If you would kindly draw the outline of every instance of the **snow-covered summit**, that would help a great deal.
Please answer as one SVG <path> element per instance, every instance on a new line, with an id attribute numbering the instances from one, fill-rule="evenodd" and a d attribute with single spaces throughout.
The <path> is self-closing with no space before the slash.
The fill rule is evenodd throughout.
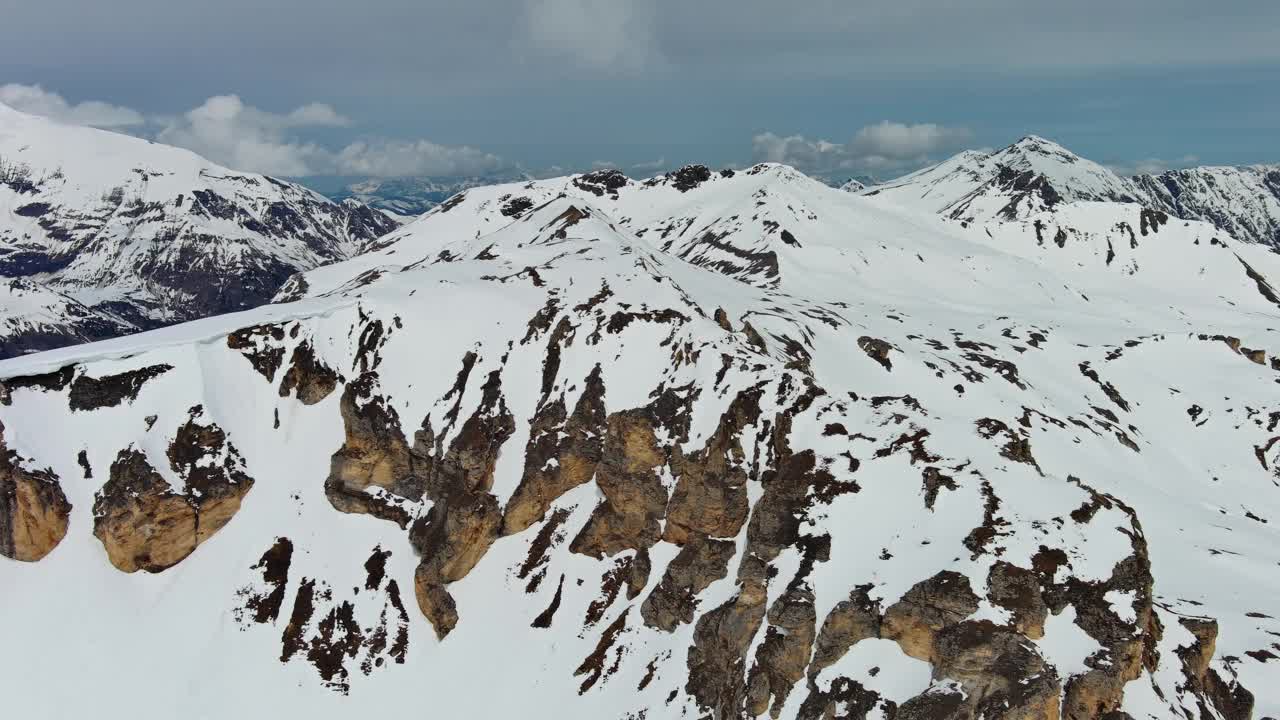
<path id="1" fill-rule="evenodd" d="M 363 245 L 398 226 L 391 218 L 357 203 L 338 204 L 300 186 L 263 176 L 227 170 L 191 152 L 138 138 L 36 117 L 0 104 L 0 277 L 26 278 L 76 302 L 99 316 L 98 327 L 133 331 L 255 306 L 269 299 L 292 273 L 355 255 Z M 8 353 L 49 347 L 50 334 L 40 329 L 41 341 L 5 336 Z M 67 327 L 67 338 L 84 335 Z"/>
<path id="2" fill-rule="evenodd" d="M 873 188 L 865 192 L 905 207 L 939 213 L 954 219 L 970 222 L 995 218 L 1014 219 L 1047 209 L 1065 201 L 1135 202 L 1138 196 L 1129 183 L 1105 167 L 1077 155 L 1051 140 L 1029 135 L 1002 149 L 989 153 L 966 150 L 939 164 Z"/>
<path id="3" fill-rule="evenodd" d="M 1167 171 L 1159 174 L 1122 177 L 1106 167 L 1078 155 L 1052 141 L 1032 134 L 996 152 L 964 151 L 940 163 L 862 191 L 866 195 L 915 211 L 935 213 L 966 223 L 990 220 L 1024 220 L 1064 202 L 1089 201 L 1142 204 L 1182 219 L 1206 221 L 1239 240 L 1280 248 L 1280 167 L 1263 165 L 1232 167 L 1207 166 Z"/>

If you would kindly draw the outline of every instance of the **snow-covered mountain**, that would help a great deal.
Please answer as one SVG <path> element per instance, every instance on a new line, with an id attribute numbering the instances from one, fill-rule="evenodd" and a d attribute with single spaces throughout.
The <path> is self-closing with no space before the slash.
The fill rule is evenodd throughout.
<path id="1" fill-rule="evenodd" d="M 376 209 L 403 218 L 412 218 L 427 212 L 454 195 L 474 187 L 520 181 L 530 179 L 523 172 L 514 171 L 487 175 L 459 177 L 344 178 L 304 178 L 303 183 L 337 201 L 352 199 Z"/>
<path id="2" fill-rule="evenodd" d="M 9 618 L 0 663 L 6 706 L 26 716 L 80 718 L 125 705 L 136 718 L 374 716 L 636 718 L 1259 718 L 1280 714 L 1275 678 L 1280 662 L 1280 255 L 1135 204 L 1064 199 L 1047 208 L 1023 198 L 1015 218 L 959 222 L 828 187 L 784 166 L 762 165 L 738 172 L 693 166 L 640 183 L 614 172 L 467 190 L 360 254 L 297 276 L 275 305 L 1 363 L 0 553 L 0 616 Z"/>
<path id="3" fill-rule="evenodd" d="M 1177 217 L 1208 221 L 1241 240 L 1269 244 L 1280 249 L 1280 165 L 1234 167 L 1201 167 L 1170 171 L 1156 175 L 1137 175 L 1132 180 L 1142 192 L 1145 201 Z"/>
<path id="4" fill-rule="evenodd" d="M 889 182 L 868 188 L 862 192 L 917 211 L 936 213 L 966 223 L 996 218 L 1014 220 L 1029 217 L 1066 201 L 1103 201 L 1139 203 L 1181 219 L 1206 221 L 1239 240 L 1280 248 L 1280 169 L 1274 166 L 1203 167 L 1171 171 L 1157 175 L 1119 176 L 1107 168 L 1079 156 L 1049 140 L 1030 135 L 994 153 L 964 151 L 943 162 Z"/>
<path id="5" fill-rule="evenodd" d="M 840 189 L 846 192 L 860 192 L 864 190 L 869 186 L 856 178 L 851 178 L 839 186 Z"/>
<path id="6" fill-rule="evenodd" d="M 965 151 L 943 162 L 865 191 L 870 195 L 879 195 L 906 207 L 937 213 L 965 222 L 1001 218 L 1010 220 L 1029 216 L 1068 201 L 1100 201 L 1135 202 L 1140 196 L 1129 183 L 1101 165 L 1080 157 L 1052 141 L 1035 136 L 1027 136 L 1007 147 L 992 153 Z"/>
<path id="7" fill-rule="evenodd" d="M 361 247 L 399 225 L 389 217 L 356 202 L 336 203 L 294 184 L 219 167 L 190 152 L 115 133 L 57 123 L 0 106 L 0 277 L 24 280 L 5 289 L 6 297 L 41 309 L 30 313 L 6 303 L 6 316 L 0 341 L 4 356 L 250 308 L 267 301 L 293 273 L 355 255 Z"/>

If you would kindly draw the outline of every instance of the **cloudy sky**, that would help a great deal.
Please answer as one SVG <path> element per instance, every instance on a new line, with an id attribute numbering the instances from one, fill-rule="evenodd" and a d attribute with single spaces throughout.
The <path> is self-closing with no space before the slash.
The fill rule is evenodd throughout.
<path id="1" fill-rule="evenodd" d="M 965 147 L 997 147 L 1032 132 L 1056 139 L 1077 152 L 1118 168 L 1147 170 L 1182 164 L 1280 162 L 1280 3 L 1273 0 L 1078 0 L 1058 3 L 994 0 L 494 0 L 464 3 L 433 0 L 111 0 L 0 0 L 0 103 L 183 145 L 233 167 L 282 175 L 466 174 L 511 168 L 618 166 L 638 173 L 694 161 L 718 165 L 777 159 L 816 173 L 892 176 Z"/>

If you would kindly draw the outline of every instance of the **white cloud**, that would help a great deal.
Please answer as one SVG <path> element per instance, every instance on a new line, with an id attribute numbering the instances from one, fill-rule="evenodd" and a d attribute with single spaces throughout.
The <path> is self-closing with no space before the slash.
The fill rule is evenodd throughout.
<path id="1" fill-rule="evenodd" d="M 1108 169 L 1120 176 L 1128 176 L 1144 174 L 1159 174 L 1169 170 L 1193 166 L 1199 163 L 1199 158 L 1194 155 L 1186 155 L 1174 160 L 1169 160 L 1158 158 L 1147 158 L 1131 163 L 1125 163 L 1108 165 Z"/>
<path id="2" fill-rule="evenodd" d="M 287 136 L 287 131 L 310 126 L 328 126 L 346 124 L 345 120 L 329 106 L 314 104 L 304 106 L 284 115 L 261 110 L 245 104 L 237 95 L 223 95 L 209 98 L 202 104 L 179 117 L 163 121 L 163 126 L 155 135 L 157 141 L 190 149 L 212 160 L 236 169 L 275 175 L 298 176 L 311 174 L 327 163 L 327 152 L 315 144 L 293 140 Z"/>
<path id="3" fill-rule="evenodd" d="M 20 111 L 53 119 L 72 124 L 106 128 L 128 127 L 144 124 L 144 117 L 135 110 L 98 101 L 86 101 L 73 105 L 59 94 L 44 90 L 41 86 L 12 83 L 0 86 L 0 102 Z"/>
<path id="4" fill-rule="evenodd" d="M 525 0 L 527 38 L 535 49 L 553 54 L 567 55 L 588 66 L 599 68 L 637 69 L 652 59 L 654 42 L 653 10 L 650 4 L 623 0 Z"/>
<path id="5" fill-rule="evenodd" d="M 509 168 L 509 164 L 498 156 L 468 147 L 446 146 L 427 141 L 377 140 L 354 142 L 344 148 L 333 157 L 332 168 L 337 174 L 388 177 L 416 175 L 441 176 L 462 176 L 479 175 Z"/>
<path id="6" fill-rule="evenodd" d="M 936 153 L 957 149 L 973 136 L 967 129 L 948 127 L 930 123 L 912 125 L 886 121 L 859 129 L 848 143 L 838 143 L 821 139 L 815 140 L 799 135 L 782 137 L 768 131 L 753 137 L 753 155 L 757 161 L 787 163 L 807 172 L 828 172 L 836 170 L 875 171 L 898 169 L 928 163 Z"/>
<path id="7" fill-rule="evenodd" d="M 296 131 L 307 128 L 349 126 L 351 122 L 329 105 L 314 102 L 283 114 L 272 113 L 247 105 L 237 95 L 215 96 L 180 117 L 161 121 L 162 127 L 156 135 L 157 141 L 190 149 L 214 161 L 236 169 L 274 175 L 297 176 L 334 174 L 385 177 L 416 175 L 475 175 L 506 168 L 507 164 L 497 156 L 467 147 L 450 147 L 423 140 L 372 139 L 353 142 L 336 151 L 297 138 Z"/>
<path id="8" fill-rule="evenodd" d="M 632 169 L 642 171 L 655 171 L 665 168 L 668 164 L 665 155 L 652 161 L 642 162 L 631 165 Z"/>

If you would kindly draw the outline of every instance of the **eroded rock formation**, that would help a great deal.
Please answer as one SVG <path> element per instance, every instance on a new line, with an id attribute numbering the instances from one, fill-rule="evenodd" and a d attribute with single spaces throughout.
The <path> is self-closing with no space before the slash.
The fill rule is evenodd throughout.
<path id="1" fill-rule="evenodd" d="M 0 422 L 0 555 L 19 561 L 34 562 L 43 559 L 61 542 L 67 533 L 72 507 L 62 490 L 58 477 L 50 470 L 32 470 L 25 467 L 26 463 L 17 453 L 9 449 L 4 440 L 4 425 Z"/>
<path id="2" fill-rule="evenodd" d="M 158 472 L 144 453 L 132 447 L 120 451 L 110 468 L 109 478 L 97 495 L 94 504 L 94 533 L 101 541 L 111 563 L 121 571 L 130 573 L 142 570 L 157 574 L 179 563 L 232 520 L 255 481 L 244 472 L 244 461 L 217 424 L 204 424 L 202 407 L 192 408 L 188 421 L 179 428 L 168 452 L 169 466 L 184 484 L 176 489 Z"/>

